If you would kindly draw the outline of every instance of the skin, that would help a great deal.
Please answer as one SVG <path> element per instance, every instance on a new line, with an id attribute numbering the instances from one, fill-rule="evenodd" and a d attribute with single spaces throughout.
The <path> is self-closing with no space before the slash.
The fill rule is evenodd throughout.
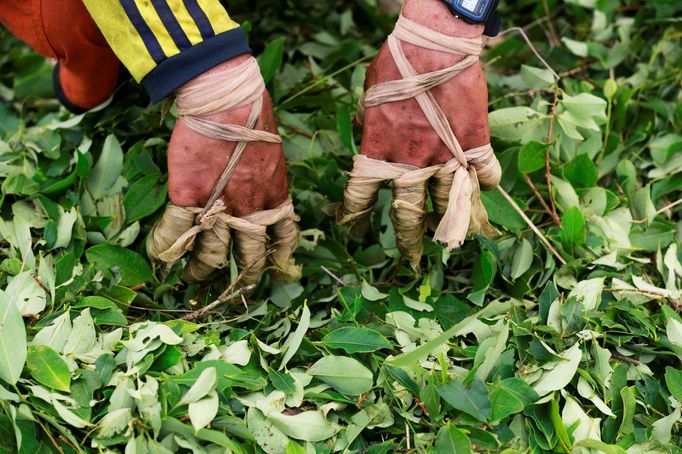
<path id="1" fill-rule="evenodd" d="M 415 100 L 411 99 L 370 108 L 366 111 L 361 149 L 363 153 L 372 158 L 424 167 L 449 161 L 453 156 L 432 129 Z M 205 138 L 178 121 L 174 130 L 169 147 L 169 194 L 173 203 L 179 206 L 203 207 L 235 147 L 234 143 Z M 279 144 L 254 143 L 248 146 L 222 196 L 230 215 L 242 216 L 265 209 L 275 208 L 288 198 L 288 187 L 285 157 Z M 487 113 L 487 82 L 480 64 L 475 64 L 458 76 L 432 91 L 446 114 L 464 150 L 487 144 L 490 140 Z M 440 0 L 407 0 L 403 12 L 406 17 L 446 35 L 475 38 L 483 33 L 483 26 L 470 25 L 454 17 Z M 406 56 L 418 72 L 423 73 L 450 66 L 461 60 L 461 56 L 423 49 L 409 44 L 403 44 Z M 385 44 L 367 72 L 366 87 L 401 77 L 388 48 Z M 250 105 L 231 111 L 208 116 L 209 120 L 223 123 L 246 124 Z M 271 98 L 266 94 L 263 103 L 263 114 L 256 128 L 276 133 Z M 219 71 L 238 65 L 247 57 L 243 56 L 223 63 L 210 71 Z"/>
<path id="2" fill-rule="evenodd" d="M 204 207 L 215 184 L 224 170 L 237 143 L 211 139 L 193 131 L 179 120 L 175 126 L 168 149 L 169 185 L 169 195 L 172 202 L 178 206 L 187 207 Z M 288 199 L 288 184 L 285 158 L 281 145 L 257 142 L 248 145 L 233 175 L 223 193 L 222 199 L 226 205 L 228 213 L 240 217 L 265 209 L 275 208 Z M 218 123 L 245 125 L 251 108 L 250 104 L 230 111 L 204 117 Z M 270 96 L 266 92 L 264 96 L 262 115 L 255 128 L 277 134 Z M 209 72 L 218 72 L 241 64 L 248 56 L 239 56 L 214 68 Z"/>

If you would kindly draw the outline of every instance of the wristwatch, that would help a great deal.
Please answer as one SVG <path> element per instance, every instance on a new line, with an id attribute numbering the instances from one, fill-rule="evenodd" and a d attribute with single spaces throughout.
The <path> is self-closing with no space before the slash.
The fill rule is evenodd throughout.
<path id="1" fill-rule="evenodd" d="M 448 7 L 453 15 L 471 24 L 485 24 L 485 29 L 484 34 L 488 36 L 496 36 L 500 31 L 502 20 L 496 13 L 499 0 L 442 0 Z"/>

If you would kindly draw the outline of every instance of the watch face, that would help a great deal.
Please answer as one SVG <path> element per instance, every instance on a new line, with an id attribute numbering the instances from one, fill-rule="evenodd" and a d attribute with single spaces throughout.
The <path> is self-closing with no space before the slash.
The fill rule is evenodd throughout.
<path id="1" fill-rule="evenodd" d="M 496 7 L 498 2 L 497 0 L 444 0 L 450 7 L 453 13 L 460 16 L 460 17 L 473 23 L 481 23 L 485 22 Z"/>
<path id="2" fill-rule="evenodd" d="M 463 0 L 461 4 L 461 7 L 466 10 L 470 11 L 472 13 L 477 13 L 479 1 L 477 0 Z"/>

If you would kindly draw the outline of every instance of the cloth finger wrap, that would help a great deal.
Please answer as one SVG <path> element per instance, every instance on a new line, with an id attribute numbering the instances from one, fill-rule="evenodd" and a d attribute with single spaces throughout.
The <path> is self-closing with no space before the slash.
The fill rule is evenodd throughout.
<path id="1" fill-rule="evenodd" d="M 205 208 L 185 208 L 169 204 L 162 218 L 153 228 L 147 244 L 148 255 L 155 261 L 171 265 L 180 260 L 186 253 L 192 252 L 182 278 L 188 282 L 200 282 L 206 280 L 214 270 L 227 267 L 231 239 L 233 239 L 233 253 L 238 266 L 243 274 L 241 284 L 245 286 L 255 283 L 268 262 L 275 279 L 298 280 L 302 270 L 294 263 L 292 255 L 298 243 L 298 221 L 291 198 L 275 209 L 262 211 L 240 218 L 224 213 L 225 205 L 220 197 L 248 144 L 254 142 L 282 143 L 279 136 L 266 131 L 253 129 L 261 115 L 265 88 L 256 59 L 250 58 L 242 64 L 229 70 L 204 75 L 187 84 L 177 94 L 177 105 L 179 120 L 198 133 L 214 139 L 238 142 L 223 173 L 214 187 Z M 226 111 L 250 104 L 252 106 L 246 126 L 217 123 L 201 117 Z M 274 250 L 268 255 L 268 243 Z"/>
<path id="2" fill-rule="evenodd" d="M 490 236 L 498 232 L 489 224 L 487 212 L 481 202 L 479 181 L 486 189 L 497 186 L 501 178 L 501 167 L 490 144 L 465 151 L 461 147 L 441 107 L 429 90 L 448 81 L 478 62 L 482 47 L 481 38 L 459 38 L 441 34 L 401 16 L 387 42 L 391 53 L 403 79 L 378 84 L 370 88 L 358 106 L 358 118 L 361 123 L 365 108 L 377 106 L 386 103 L 415 98 L 430 124 L 453 155 L 453 159 L 444 164 L 421 169 L 411 165 L 391 163 L 358 155 L 354 156 L 354 166 L 345 189 L 343 209 L 337 212 L 337 222 L 351 226 L 352 233 L 363 234 L 369 225 L 369 215 L 376 200 L 378 190 L 384 180 L 393 180 L 393 201 L 391 212 L 398 248 L 417 272 L 423 251 L 422 238 L 426 230 L 425 221 L 428 183 L 433 206 L 440 220 L 435 229 L 434 240 L 443 243 L 449 252 L 460 247 L 468 233 L 479 233 Z M 460 62 L 447 68 L 419 75 L 406 57 L 400 41 L 433 50 L 466 56 Z"/>

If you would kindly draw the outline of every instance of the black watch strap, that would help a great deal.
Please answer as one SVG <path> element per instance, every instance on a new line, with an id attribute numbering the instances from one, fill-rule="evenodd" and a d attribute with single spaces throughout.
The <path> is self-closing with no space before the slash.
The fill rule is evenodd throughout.
<path id="1" fill-rule="evenodd" d="M 502 18 L 495 13 L 489 19 L 485 24 L 485 29 L 483 34 L 490 37 L 494 37 L 499 34 L 502 26 Z"/>

